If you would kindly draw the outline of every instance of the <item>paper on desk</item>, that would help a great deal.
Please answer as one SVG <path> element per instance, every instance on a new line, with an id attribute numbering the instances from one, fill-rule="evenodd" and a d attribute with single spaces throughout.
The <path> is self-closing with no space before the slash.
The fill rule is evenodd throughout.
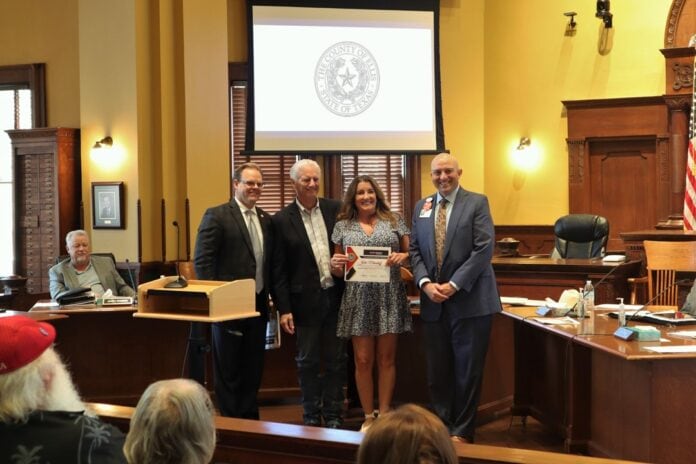
<path id="1" fill-rule="evenodd" d="M 536 307 L 541 306 L 545 306 L 545 301 L 541 300 L 534 300 L 523 297 L 511 297 L 501 296 L 500 299 L 502 304 L 505 304 L 521 306 L 531 306 Z"/>
<path id="2" fill-rule="evenodd" d="M 35 303 L 34 307 L 37 308 L 48 308 L 55 307 L 55 308 L 59 307 L 59 304 L 55 301 L 47 301 L 45 302 L 39 302 Z"/>
<path id="3" fill-rule="evenodd" d="M 669 353 L 696 353 L 696 345 L 682 345 L 680 346 L 653 346 L 645 347 L 645 349 L 658 353 L 666 354 Z"/>
<path id="4" fill-rule="evenodd" d="M 691 331 L 687 330 L 683 330 L 685 331 L 674 331 L 669 333 L 668 335 L 673 336 L 675 336 L 687 338 L 692 338 L 696 339 L 696 331 L 691 330 Z"/>
<path id="5" fill-rule="evenodd" d="M 614 311 L 619 310 L 620 306 L 619 304 L 601 304 L 595 306 L 595 309 L 599 309 L 612 310 Z M 624 308 L 627 312 L 628 316 L 628 311 L 632 311 L 644 309 L 645 305 L 638 305 L 624 304 Z"/>
<path id="6" fill-rule="evenodd" d="M 547 317 L 536 317 L 532 318 L 533 320 L 546 325 L 578 325 L 579 322 L 571 318 L 566 316 L 566 317 L 555 318 Z"/>

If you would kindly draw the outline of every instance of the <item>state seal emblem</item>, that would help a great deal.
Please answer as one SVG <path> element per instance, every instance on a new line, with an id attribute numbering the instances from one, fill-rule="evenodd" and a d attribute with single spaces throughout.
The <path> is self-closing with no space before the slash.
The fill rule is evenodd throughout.
<path id="1" fill-rule="evenodd" d="M 317 63 L 314 76 L 316 92 L 321 103 L 331 112 L 342 117 L 351 117 L 359 114 L 366 110 L 374 101 L 378 92 L 380 80 L 379 69 L 376 61 L 367 48 L 355 42 L 340 42 L 331 46 L 322 54 Z"/>

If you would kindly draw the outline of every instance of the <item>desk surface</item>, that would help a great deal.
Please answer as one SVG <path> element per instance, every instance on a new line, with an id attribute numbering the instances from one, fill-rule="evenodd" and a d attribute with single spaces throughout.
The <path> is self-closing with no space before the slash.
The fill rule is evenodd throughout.
<path id="1" fill-rule="evenodd" d="M 636 261 L 612 262 L 604 262 L 601 258 L 585 259 L 565 259 L 546 257 L 494 257 L 492 260 L 493 267 L 498 270 L 526 268 L 541 271 L 545 269 L 554 270 L 561 268 L 569 272 L 576 270 L 581 271 L 591 268 L 598 272 L 607 272 L 614 268 L 621 266 L 624 269 L 618 269 L 614 272 L 624 274 L 631 272 L 635 272 L 640 266 L 640 262 Z"/>
<path id="2" fill-rule="evenodd" d="M 652 325 L 661 331 L 661 340 L 651 342 L 625 341 L 613 336 L 614 331 L 618 328 L 618 321 L 608 316 L 609 310 L 595 310 L 595 316 L 581 320 L 580 324 L 558 325 L 546 325 L 534 319 L 537 315 L 535 307 L 515 307 L 505 305 L 503 314 L 546 331 L 568 339 L 573 339 L 576 343 L 600 350 L 627 360 L 644 360 L 681 359 L 696 358 L 696 353 L 658 353 L 644 349 L 651 346 L 673 346 L 696 345 L 696 340 L 670 335 L 673 331 L 682 330 L 696 330 L 696 326 L 669 326 L 655 325 L 643 322 L 629 322 L 628 326 L 643 325 Z M 654 311 L 667 309 L 664 307 L 653 307 Z"/>
<path id="3" fill-rule="evenodd" d="M 9 310 L 5 310 L 0 312 L 0 317 L 7 317 L 16 315 L 20 315 L 25 316 L 38 321 L 49 321 L 59 319 L 64 319 L 69 316 L 63 314 L 47 313 L 42 313 L 19 311 Z"/>

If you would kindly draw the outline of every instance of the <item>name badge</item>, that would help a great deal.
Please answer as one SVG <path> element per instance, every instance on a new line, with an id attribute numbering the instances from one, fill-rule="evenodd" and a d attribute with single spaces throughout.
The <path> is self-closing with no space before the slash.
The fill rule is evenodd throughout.
<path id="1" fill-rule="evenodd" d="M 422 218 L 428 218 L 431 216 L 432 212 L 432 198 L 427 198 L 420 212 L 419 217 Z"/>

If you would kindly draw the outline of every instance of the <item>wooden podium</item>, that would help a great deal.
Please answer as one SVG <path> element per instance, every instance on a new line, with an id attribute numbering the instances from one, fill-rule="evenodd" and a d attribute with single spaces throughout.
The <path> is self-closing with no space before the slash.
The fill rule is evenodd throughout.
<path id="1" fill-rule="evenodd" d="M 217 322 L 229 320 L 256 317 L 260 315 L 255 309 L 255 281 L 251 279 L 243 279 L 229 282 L 200 280 L 189 280 L 186 288 L 164 288 L 167 283 L 177 280 L 177 276 L 168 276 L 138 286 L 138 310 L 133 317 L 137 317 L 198 322 Z"/>

